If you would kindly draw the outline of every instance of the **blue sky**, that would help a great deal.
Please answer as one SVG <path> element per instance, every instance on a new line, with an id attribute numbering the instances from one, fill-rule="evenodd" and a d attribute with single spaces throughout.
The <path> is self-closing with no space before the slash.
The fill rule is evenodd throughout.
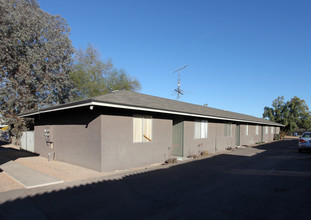
<path id="1" fill-rule="evenodd" d="M 99 51 L 103 60 L 111 58 L 115 66 L 126 70 L 129 75 L 138 79 L 142 86 L 141 93 L 153 95 L 171 99 L 177 99 L 174 90 L 177 86 L 177 74 L 172 74 L 175 70 L 185 65 L 190 65 L 185 69 L 181 71 L 181 89 L 185 91 L 181 101 L 202 105 L 207 103 L 211 107 L 262 117 L 263 107 L 271 105 L 273 100 L 279 96 L 284 96 L 286 101 L 295 96 L 305 100 L 311 108 L 310 86 L 311 70 L 311 0 L 220 0 L 208 1 L 190 0 L 186 1 L 178 0 L 112 0 L 108 1 L 92 0 L 87 1 L 77 0 L 38 0 L 42 9 L 54 15 L 58 14 L 65 18 L 71 28 L 71 38 L 74 48 L 84 48 L 90 43 Z"/>

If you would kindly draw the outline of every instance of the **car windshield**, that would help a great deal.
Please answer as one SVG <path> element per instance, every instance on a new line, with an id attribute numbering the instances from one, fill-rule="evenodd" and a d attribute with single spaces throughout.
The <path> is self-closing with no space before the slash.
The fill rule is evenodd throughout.
<path id="1" fill-rule="evenodd" d="M 311 133 L 305 133 L 301 136 L 304 138 L 311 138 Z"/>

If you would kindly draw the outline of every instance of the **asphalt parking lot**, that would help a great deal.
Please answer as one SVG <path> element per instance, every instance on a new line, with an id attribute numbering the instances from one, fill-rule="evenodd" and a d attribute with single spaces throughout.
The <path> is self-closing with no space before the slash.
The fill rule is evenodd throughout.
<path id="1" fill-rule="evenodd" d="M 264 219 L 310 219 L 311 213 L 311 194 L 309 190 L 311 183 L 311 153 L 300 154 L 297 150 L 297 140 L 286 140 L 268 144 L 240 149 L 211 157 L 165 168 L 162 167 L 120 175 L 114 178 L 107 179 L 100 177 L 94 178 L 92 182 L 78 181 L 31 189 L 20 189 L 8 191 L 1 193 L 0 218 L 5 219 L 15 218 L 60 219 L 85 219 L 93 218 L 116 219 Z"/>

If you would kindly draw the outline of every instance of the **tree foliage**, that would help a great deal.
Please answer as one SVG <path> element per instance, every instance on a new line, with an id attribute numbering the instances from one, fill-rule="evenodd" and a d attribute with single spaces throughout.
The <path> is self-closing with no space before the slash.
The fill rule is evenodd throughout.
<path id="1" fill-rule="evenodd" d="M 108 73 L 108 74 L 106 78 L 105 85 L 108 92 L 110 92 L 116 90 L 127 90 L 136 91 L 140 89 L 141 87 L 139 81 L 130 77 L 131 76 L 127 75 L 125 71 L 121 69 L 122 70 L 117 70 L 115 69 Z"/>
<path id="2" fill-rule="evenodd" d="M 72 86 L 69 76 L 70 67 L 73 50 L 69 36 L 70 30 L 66 22 L 62 17 L 51 15 L 41 10 L 36 0 L 0 0 L 0 85 L 0 114 L 7 119 L 9 124 L 14 124 L 12 131 L 13 135 L 18 136 L 20 130 L 25 127 L 25 123 L 16 116 L 20 113 L 31 110 L 36 110 L 49 105 L 67 102 L 70 97 Z"/>
<path id="3" fill-rule="evenodd" d="M 285 125 L 284 130 L 285 132 L 299 130 L 297 129 L 302 129 L 306 130 L 311 129 L 311 114 L 307 105 L 305 101 L 295 96 L 290 100 L 286 102 L 283 96 L 281 96 L 274 100 L 272 104 L 272 108 L 270 107 L 265 107 L 264 110 L 263 117 L 275 122 L 280 123 Z"/>
<path id="4" fill-rule="evenodd" d="M 108 93 L 114 90 L 129 90 L 136 91 L 140 89 L 140 82 L 126 74 L 125 70 L 120 70 L 115 68 L 110 60 L 102 61 L 98 52 L 93 46 L 90 45 L 84 50 L 81 49 L 76 52 L 75 57 L 75 61 L 73 65 L 71 74 L 70 75 L 72 80 L 77 88 L 77 91 L 75 99 L 80 99 L 93 97 Z"/>
<path id="5" fill-rule="evenodd" d="M 71 79 L 74 83 L 78 90 L 78 98 L 83 98 L 97 96 L 102 94 L 104 89 L 103 85 L 105 81 L 103 74 L 111 69 L 112 65 L 109 61 L 105 63 L 100 60 L 100 56 L 96 49 L 90 45 L 84 50 L 81 49 L 76 52 L 71 74 L 70 75 Z"/>

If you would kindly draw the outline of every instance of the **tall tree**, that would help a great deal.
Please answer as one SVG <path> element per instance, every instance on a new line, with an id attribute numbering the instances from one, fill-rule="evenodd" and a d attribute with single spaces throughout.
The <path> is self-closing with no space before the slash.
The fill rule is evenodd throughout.
<path id="1" fill-rule="evenodd" d="M 72 86 L 69 76 L 69 73 L 73 48 L 69 38 L 70 30 L 66 22 L 62 17 L 51 15 L 41 10 L 36 0 L 0 0 L 0 77 L 0 114 L 7 119 L 9 124 L 13 124 L 12 134 L 18 136 L 25 125 L 24 121 L 17 117 L 19 113 L 31 110 L 36 110 L 51 104 L 64 103 L 70 98 Z"/>
<path id="2" fill-rule="evenodd" d="M 105 83 L 106 89 L 109 92 L 116 90 L 128 90 L 135 91 L 140 89 L 140 84 L 137 80 L 132 78 L 128 75 L 127 75 L 125 71 L 121 69 L 122 70 L 115 70 L 117 69 L 110 71 L 105 78 Z"/>
<path id="3" fill-rule="evenodd" d="M 265 118 L 269 118 L 270 121 L 273 121 L 278 123 L 285 124 L 286 119 L 284 116 L 286 113 L 287 109 L 285 100 L 283 96 L 276 98 L 272 103 L 272 108 L 270 107 L 265 107 L 263 117 Z"/>
<path id="4" fill-rule="evenodd" d="M 302 100 L 296 96 L 293 98 L 287 103 L 288 109 L 287 117 L 289 118 L 289 125 L 290 129 L 288 130 L 305 129 L 309 129 L 308 125 L 310 124 L 311 118 L 310 112 L 305 100 Z"/>
<path id="5" fill-rule="evenodd" d="M 104 73 L 110 71 L 112 67 L 111 61 L 104 62 L 100 60 L 100 56 L 97 50 L 93 46 L 90 45 L 84 50 L 81 49 L 76 52 L 73 66 L 72 71 L 70 75 L 71 79 L 74 83 L 78 90 L 77 95 L 77 99 L 97 96 L 103 94 L 105 88 L 104 85 L 105 80 L 104 79 Z"/>
<path id="6" fill-rule="evenodd" d="M 275 122 L 280 123 L 285 125 L 284 130 L 285 132 L 292 131 L 300 129 L 304 129 L 306 130 L 311 129 L 311 114 L 307 105 L 305 101 L 295 96 L 290 100 L 286 102 L 283 96 L 281 96 L 274 100 L 272 104 L 272 108 L 270 107 L 265 107 L 264 110 L 263 117 Z"/>
<path id="7" fill-rule="evenodd" d="M 88 45 L 85 50 L 81 49 L 76 52 L 75 56 L 75 60 L 73 66 L 72 71 L 70 75 L 72 80 L 77 88 L 76 99 L 80 99 L 92 97 L 97 96 L 108 93 L 114 90 L 129 90 L 136 91 L 140 89 L 140 82 L 126 74 L 125 70 L 120 70 L 114 67 L 110 60 L 102 61 L 98 52 L 92 45 Z"/>

